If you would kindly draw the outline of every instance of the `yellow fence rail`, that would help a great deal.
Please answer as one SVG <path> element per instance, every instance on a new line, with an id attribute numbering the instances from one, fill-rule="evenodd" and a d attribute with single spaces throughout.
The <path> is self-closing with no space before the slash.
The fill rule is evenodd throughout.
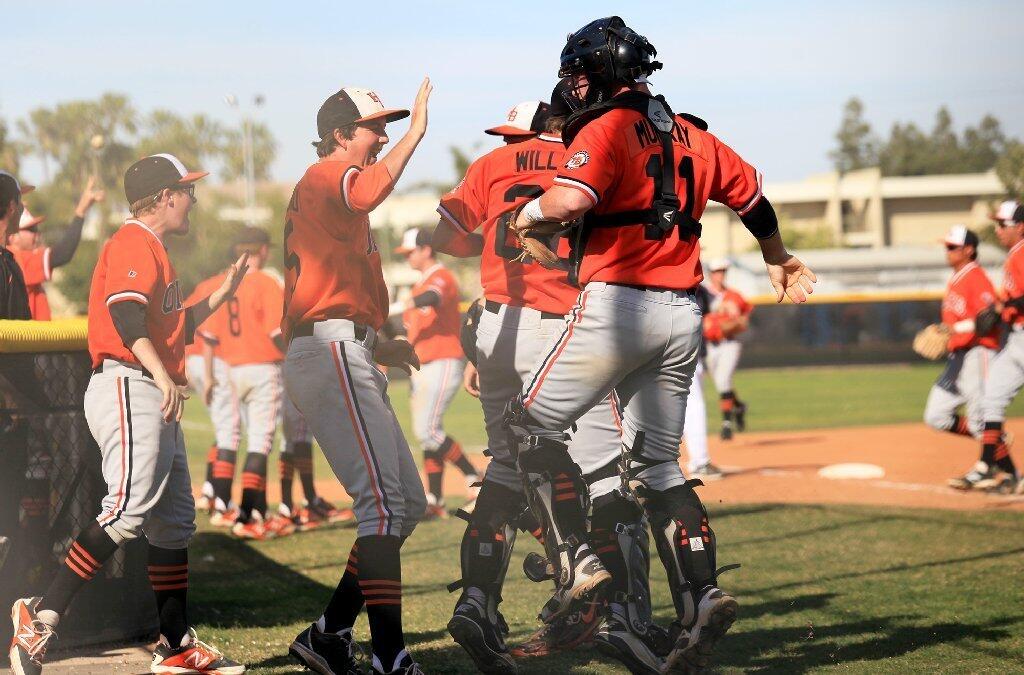
<path id="1" fill-rule="evenodd" d="M 87 319 L 82 317 L 48 321 L 24 321 L 0 320 L 0 353 L 54 352 L 82 350 L 87 349 Z"/>

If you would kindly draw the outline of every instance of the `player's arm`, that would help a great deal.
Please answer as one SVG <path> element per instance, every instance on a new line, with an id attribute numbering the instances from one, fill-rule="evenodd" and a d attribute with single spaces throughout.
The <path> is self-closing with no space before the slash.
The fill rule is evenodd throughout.
<path id="1" fill-rule="evenodd" d="M 456 228 L 445 219 L 441 218 L 436 226 L 431 239 L 432 247 L 437 251 L 461 258 L 477 257 L 481 255 L 484 247 L 484 238 L 479 232 L 465 232 Z"/>
<path id="2" fill-rule="evenodd" d="M 206 298 L 186 309 L 186 335 L 191 336 L 202 323 L 227 300 L 234 296 L 238 286 L 244 277 L 248 269 L 247 263 L 248 253 L 243 253 L 237 261 L 231 266 L 219 288 Z"/>
<path id="3" fill-rule="evenodd" d="M 96 188 L 96 176 L 90 176 L 77 204 L 72 221 L 65 229 L 62 238 L 50 247 L 49 262 L 50 269 L 62 266 L 70 262 L 80 242 L 85 219 L 93 204 L 103 200 L 105 195 L 104 191 Z"/>
<path id="4" fill-rule="evenodd" d="M 134 299 L 125 299 L 109 304 L 109 311 L 115 327 L 124 345 L 135 355 L 142 367 L 149 371 L 163 396 L 161 409 L 164 421 L 180 420 L 183 409 L 183 403 L 187 396 L 182 388 L 175 383 L 167 372 L 149 336 L 146 324 L 146 305 Z"/>

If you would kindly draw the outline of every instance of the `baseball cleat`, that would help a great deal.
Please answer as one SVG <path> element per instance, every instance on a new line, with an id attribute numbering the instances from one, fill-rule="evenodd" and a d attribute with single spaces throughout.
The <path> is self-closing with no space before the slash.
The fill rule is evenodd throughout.
<path id="1" fill-rule="evenodd" d="M 427 504 L 422 520 L 422 521 L 439 520 L 444 520 L 449 518 L 450 516 L 443 502 L 436 504 Z"/>
<path id="2" fill-rule="evenodd" d="M 708 462 L 692 470 L 690 474 L 692 478 L 698 478 L 702 480 L 719 480 L 725 477 L 725 473 L 715 465 L 710 462 Z"/>
<path id="3" fill-rule="evenodd" d="M 195 502 L 195 507 L 197 512 L 208 512 L 211 510 L 213 502 L 210 498 L 204 495 L 200 495 Z"/>
<path id="4" fill-rule="evenodd" d="M 747 411 L 747 405 L 744 403 L 736 403 L 733 413 L 736 424 L 736 430 L 743 433 L 746 429 L 745 420 L 745 415 Z"/>
<path id="5" fill-rule="evenodd" d="M 12 672 L 18 675 L 39 675 L 42 671 L 42 662 L 45 655 L 48 642 L 56 636 L 52 627 L 37 619 L 36 608 L 41 598 L 33 597 L 18 599 L 12 606 L 11 615 L 13 626 L 13 635 L 9 649 L 9 656 Z"/>
<path id="6" fill-rule="evenodd" d="M 157 644 L 149 672 L 164 675 L 240 675 L 246 671 L 245 666 L 226 657 L 217 649 L 199 640 L 194 630 L 190 628 L 183 645 L 177 648 L 171 648 L 162 636 Z"/>
<path id="7" fill-rule="evenodd" d="M 720 438 L 724 441 L 728 441 L 732 439 L 733 435 L 733 429 L 731 421 L 726 420 L 722 422 L 720 433 Z"/>
<path id="8" fill-rule="evenodd" d="M 998 484 L 996 468 L 989 465 L 983 461 L 978 461 L 966 474 L 960 477 L 951 479 L 947 482 L 949 486 L 960 490 L 983 489 L 993 488 Z"/>
<path id="9" fill-rule="evenodd" d="M 713 586 L 706 588 L 697 606 L 697 618 L 689 630 L 680 633 L 673 648 L 666 657 L 662 673 L 696 673 L 704 671 L 708 667 L 715 646 L 736 620 L 738 609 L 738 603 L 733 597 Z"/>
<path id="10" fill-rule="evenodd" d="M 362 652 L 353 638 L 351 629 L 340 634 L 321 632 L 315 622 L 296 637 L 289 647 L 289 654 L 310 670 L 323 675 L 356 675 L 364 671 L 358 662 Z"/>
<path id="11" fill-rule="evenodd" d="M 216 510 L 210 517 L 210 525 L 215 527 L 232 528 L 238 518 L 239 513 L 237 509 L 230 508 L 225 510 Z"/>
<path id="12" fill-rule="evenodd" d="M 594 642 L 600 652 L 623 663 L 632 674 L 659 675 L 663 666 L 663 662 L 643 639 L 631 630 L 627 622 L 618 617 L 611 615 L 605 624 L 594 634 Z"/>
<path id="13" fill-rule="evenodd" d="M 403 649 L 399 654 L 395 661 L 391 670 L 385 671 L 375 654 L 373 660 L 372 672 L 381 675 L 426 675 L 419 664 L 415 662 L 410 654 Z"/>
<path id="14" fill-rule="evenodd" d="M 278 514 L 276 514 L 266 521 L 264 528 L 268 536 L 275 537 L 281 537 L 290 535 L 296 532 L 296 526 L 292 519 Z"/>
<path id="15" fill-rule="evenodd" d="M 541 620 L 547 623 L 569 611 L 574 600 L 581 599 L 595 592 L 611 580 L 611 575 L 585 542 L 576 547 L 572 569 L 566 574 L 562 570 L 561 575 L 567 578 L 567 583 L 558 585 L 553 595 L 542 610 L 540 616 Z"/>
<path id="16" fill-rule="evenodd" d="M 248 522 L 243 522 L 240 520 L 235 522 L 231 529 L 231 533 L 235 536 L 242 539 L 262 540 L 272 537 L 273 533 L 268 532 L 261 515 L 257 512 L 253 511 Z"/>
<path id="17" fill-rule="evenodd" d="M 320 519 L 332 524 L 348 522 L 355 519 L 354 511 L 350 508 L 339 509 L 321 497 L 317 497 L 313 503 L 308 506 L 310 512 L 316 515 Z"/>
<path id="18" fill-rule="evenodd" d="M 510 652 L 511 656 L 523 658 L 545 656 L 557 651 L 565 651 L 593 641 L 594 635 L 602 625 L 604 620 L 601 610 L 601 603 L 593 599 L 585 599 L 576 602 L 571 610 L 563 616 L 545 624 L 522 643 L 514 647 Z"/>
<path id="19" fill-rule="evenodd" d="M 1019 490 L 1021 485 L 1024 484 L 1024 479 L 1005 473 L 1001 473 L 993 480 L 994 484 L 990 487 L 985 489 L 986 492 L 1003 495 L 1009 495 L 1020 494 Z"/>
<path id="20" fill-rule="evenodd" d="M 518 672 L 517 666 L 507 651 L 501 628 L 493 624 L 487 619 L 482 607 L 464 595 L 457 606 L 453 616 L 447 625 L 447 630 L 452 637 L 469 655 L 480 672 L 489 673 L 514 674 Z"/>

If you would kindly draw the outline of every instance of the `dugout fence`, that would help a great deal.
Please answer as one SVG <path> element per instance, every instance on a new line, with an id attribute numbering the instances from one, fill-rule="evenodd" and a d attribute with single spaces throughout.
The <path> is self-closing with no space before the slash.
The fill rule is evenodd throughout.
<path id="1" fill-rule="evenodd" d="M 92 370 L 86 346 L 86 319 L 70 319 L 50 322 L 0 321 L 0 537 L 6 537 L 6 553 L 0 565 L 0 601 L 5 612 L 17 597 L 40 595 L 63 560 L 76 534 L 96 516 L 106 489 L 101 473 L 100 454 L 87 427 L 81 402 Z M 153 636 L 158 628 L 155 605 L 146 572 L 147 547 L 144 538 L 122 547 L 75 599 L 60 624 L 58 648 Z M 0 623 L 0 640 L 5 646 L 12 635 L 9 620 Z"/>

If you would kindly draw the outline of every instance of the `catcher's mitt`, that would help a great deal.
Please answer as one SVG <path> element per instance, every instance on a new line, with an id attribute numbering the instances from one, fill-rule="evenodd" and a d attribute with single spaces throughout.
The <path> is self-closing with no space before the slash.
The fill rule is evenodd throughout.
<path id="1" fill-rule="evenodd" d="M 563 269 L 566 262 L 557 255 L 557 239 L 568 231 L 573 225 L 555 221 L 534 221 L 525 226 L 519 222 L 519 216 L 526 204 L 524 203 L 510 213 L 510 223 L 519 245 L 523 252 L 520 258 L 521 262 L 535 261 L 544 267 L 550 269 Z"/>
<path id="2" fill-rule="evenodd" d="M 917 332 L 913 342 L 913 350 L 924 358 L 931 360 L 939 359 L 946 355 L 950 329 L 943 324 L 932 324 Z"/>

